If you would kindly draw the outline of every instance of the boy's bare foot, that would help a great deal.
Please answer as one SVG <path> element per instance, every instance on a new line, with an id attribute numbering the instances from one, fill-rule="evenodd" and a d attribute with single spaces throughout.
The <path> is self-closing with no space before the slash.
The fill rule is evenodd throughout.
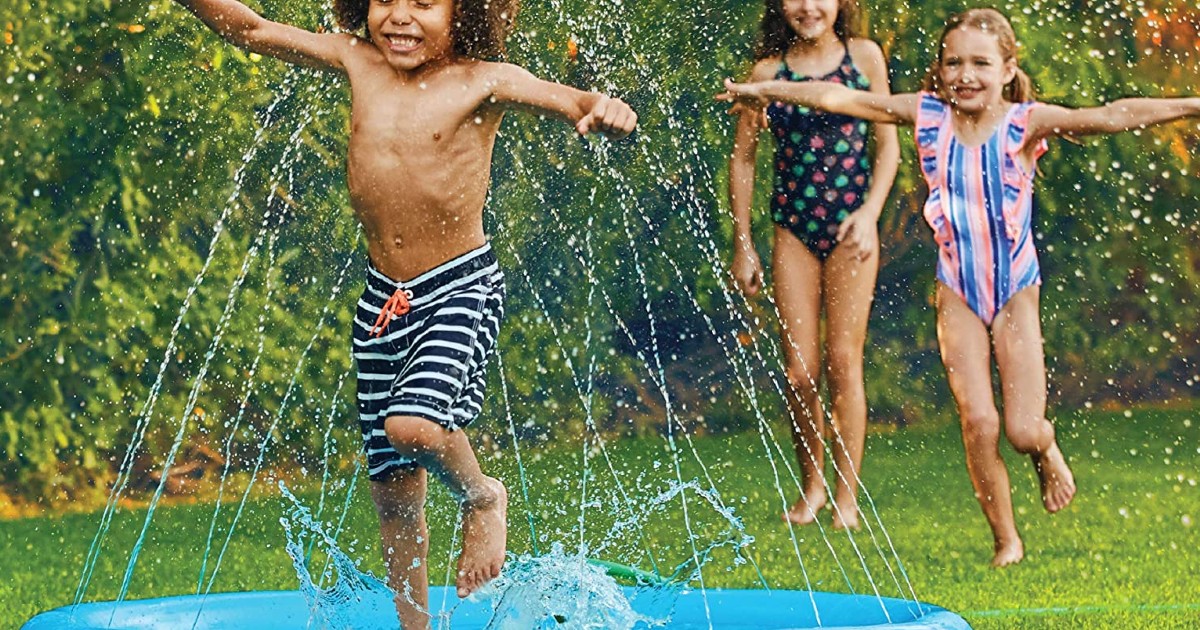
<path id="1" fill-rule="evenodd" d="M 835 508 L 833 514 L 832 529 L 837 530 L 848 529 L 856 531 L 860 529 L 861 525 L 859 519 L 860 514 L 856 503 L 851 503 L 847 506 L 840 503 L 835 503 Z"/>
<path id="2" fill-rule="evenodd" d="M 993 567 L 1000 568 L 1018 563 L 1023 559 L 1024 555 L 1023 544 L 1019 537 L 1007 542 L 997 541 L 995 545 L 995 554 L 991 563 Z"/>
<path id="3" fill-rule="evenodd" d="M 1040 480 L 1042 498 L 1045 509 L 1050 513 L 1054 513 L 1066 507 L 1072 500 L 1076 491 L 1073 475 L 1056 441 L 1044 454 L 1035 454 L 1031 456 L 1034 465 Z"/>
<path id="4" fill-rule="evenodd" d="M 825 507 L 827 498 L 822 488 L 811 492 L 807 492 L 797 500 L 789 510 L 782 515 L 782 519 L 795 525 L 806 525 L 815 522 L 819 511 Z"/>
<path id="5" fill-rule="evenodd" d="M 409 595 L 401 593 L 395 596 L 394 600 L 400 623 L 400 627 L 406 630 L 412 629 L 417 630 L 426 630 L 430 628 L 431 617 L 425 607 L 413 601 Z"/>
<path id="6" fill-rule="evenodd" d="M 463 546 L 459 559 L 456 583 L 458 597 L 464 598 L 499 575 L 505 559 L 506 541 L 507 491 L 498 479 L 488 478 L 493 491 L 486 496 L 471 497 L 464 501 L 462 526 Z"/>

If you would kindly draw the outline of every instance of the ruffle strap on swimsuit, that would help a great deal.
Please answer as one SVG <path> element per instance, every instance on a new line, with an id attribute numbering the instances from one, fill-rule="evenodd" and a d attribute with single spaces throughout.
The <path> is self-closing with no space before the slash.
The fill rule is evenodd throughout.
<path id="1" fill-rule="evenodd" d="M 1002 209 L 1007 237 L 1015 244 L 1020 236 L 1023 220 L 1019 215 L 1025 190 L 1032 186 L 1034 171 L 1027 172 L 1020 162 L 1020 154 L 1025 146 L 1028 124 L 1031 113 L 1039 104 L 1035 102 L 1024 102 L 1012 108 L 1005 123 L 1003 144 L 1005 156 L 1005 163 L 1002 169 L 1005 189 Z M 1041 139 L 1035 149 L 1033 156 L 1034 164 L 1049 149 L 1045 139 Z"/>
<path id="2" fill-rule="evenodd" d="M 916 140 L 921 169 L 930 191 L 922 214 L 933 231 L 935 240 L 941 248 L 951 248 L 953 240 L 952 230 L 945 212 L 943 199 L 946 174 L 940 171 L 946 167 L 943 158 L 948 147 L 943 146 L 952 139 L 952 131 L 949 123 L 950 107 L 931 93 L 925 92 L 921 96 L 916 123 Z M 1028 171 L 1021 165 L 1019 156 L 1025 145 L 1029 117 L 1039 102 L 1025 102 L 1013 106 L 1003 122 L 1000 130 L 1004 164 L 1000 170 L 1004 188 L 1002 208 L 1005 232 L 1011 246 L 1015 248 L 1026 220 L 1021 216 L 1022 202 L 1033 182 L 1034 171 Z M 1049 148 L 1044 138 L 1038 143 L 1033 155 L 1035 163 Z"/>
<path id="3" fill-rule="evenodd" d="M 939 172 L 943 165 L 939 158 L 943 150 L 941 146 L 943 142 L 942 133 L 950 108 L 931 93 L 926 92 L 921 95 L 915 127 L 917 148 L 920 166 L 928 187 L 928 197 L 923 209 L 923 216 L 934 233 L 934 239 L 941 248 L 950 248 L 953 240 L 950 227 L 942 203 L 942 181 L 946 178 Z"/>

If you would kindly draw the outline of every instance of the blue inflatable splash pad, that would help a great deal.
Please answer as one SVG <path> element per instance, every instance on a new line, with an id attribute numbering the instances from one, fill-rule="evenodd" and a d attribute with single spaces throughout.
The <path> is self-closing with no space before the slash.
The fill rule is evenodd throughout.
<path id="1" fill-rule="evenodd" d="M 969 630 L 970 626 L 960 617 L 940 607 L 892 598 L 785 590 L 713 590 L 676 593 L 626 587 L 625 591 L 635 610 L 648 616 L 668 620 L 662 627 L 681 630 L 778 630 L 807 628 L 840 629 L 892 628 L 907 630 Z M 302 630 L 308 628 L 311 615 L 309 602 L 297 591 L 264 591 L 161 598 L 137 601 L 91 603 L 64 607 L 38 615 L 24 625 L 22 630 L 176 630 L 182 628 L 201 630 L 252 628 L 259 630 Z M 356 604 L 351 625 L 355 630 L 396 627 L 390 599 L 380 595 Z M 456 630 L 473 630 L 487 628 L 496 615 L 490 602 L 465 600 L 450 610 L 450 627 Z M 448 587 L 431 587 L 429 600 L 436 609 L 439 602 L 458 602 Z M 537 628 L 550 628 L 570 623 L 566 620 L 546 620 Z"/>

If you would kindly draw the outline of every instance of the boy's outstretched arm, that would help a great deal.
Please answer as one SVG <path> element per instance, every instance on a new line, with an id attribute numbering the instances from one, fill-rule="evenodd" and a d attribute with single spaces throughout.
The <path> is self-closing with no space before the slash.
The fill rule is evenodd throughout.
<path id="1" fill-rule="evenodd" d="M 1142 128 L 1190 117 L 1200 117 L 1200 97 L 1186 98 L 1135 98 L 1121 99 L 1100 107 L 1074 109 L 1053 105 L 1047 105 L 1036 108 L 1030 114 L 1029 130 L 1027 146 L 1040 139 L 1058 135 L 1081 135 L 1114 133 Z"/>
<path id="2" fill-rule="evenodd" d="M 637 116 L 630 106 L 619 99 L 595 92 L 587 92 L 553 82 L 540 79 L 524 69 L 511 64 L 497 63 L 490 66 L 489 86 L 495 103 L 540 114 L 550 114 L 573 123 L 580 134 L 600 133 L 614 140 L 626 137 L 636 128 Z"/>
<path id="3" fill-rule="evenodd" d="M 741 101 L 760 103 L 778 101 L 796 104 L 827 112 L 838 113 L 877 123 L 912 125 L 916 119 L 919 96 L 915 94 L 887 94 L 857 90 L 836 83 L 813 81 L 799 82 L 774 80 L 746 83 L 736 83 L 726 78 L 725 92 L 717 95 L 717 100 L 730 102 Z"/>
<path id="4" fill-rule="evenodd" d="M 355 37 L 347 34 L 318 34 L 289 25 L 267 20 L 237 0 L 175 0 L 190 11 L 221 37 L 240 48 L 293 63 L 324 69 L 344 70 L 343 54 Z"/>

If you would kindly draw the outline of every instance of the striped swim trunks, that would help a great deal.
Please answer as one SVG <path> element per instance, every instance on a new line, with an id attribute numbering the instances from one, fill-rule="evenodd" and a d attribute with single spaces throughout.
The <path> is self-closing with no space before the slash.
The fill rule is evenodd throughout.
<path id="1" fill-rule="evenodd" d="M 357 305 L 353 331 L 353 355 L 358 366 L 357 406 L 370 479 L 383 480 L 395 469 L 417 466 L 414 462 L 400 457 L 386 437 L 383 425 L 389 416 L 412 416 L 424 418 L 452 431 L 466 426 L 480 413 L 484 395 L 487 361 L 496 344 L 505 296 L 503 277 L 491 246 L 486 244 L 402 283 L 387 277 L 369 264 L 365 289 Z"/>

